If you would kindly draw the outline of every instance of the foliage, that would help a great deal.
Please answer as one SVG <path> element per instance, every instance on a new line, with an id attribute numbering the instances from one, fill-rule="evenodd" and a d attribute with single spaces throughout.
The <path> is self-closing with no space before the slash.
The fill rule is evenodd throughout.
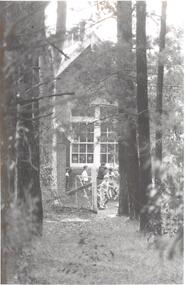
<path id="1" fill-rule="evenodd" d="M 162 55 L 159 55 L 164 62 L 165 68 L 163 94 L 163 114 L 162 118 L 163 132 L 163 161 L 162 165 L 157 161 L 155 161 L 155 138 L 154 134 L 157 126 L 158 119 L 155 112 L 156 82 L 156 68 L 152 63 L 157 61 L 158 52 L 150 53 L 148 54 L 148 58 L 150 70 L 149 89 L 150 108 L 151 128 L 151 141 L 153 161 L 153 173 L 158 170 L 162 183 L 161 196 L 159 196 L 157 189 L 152 190 L 151 209 L 155 211 L 157 207 L 161 207 L 163 223 L 163 233 L 174 234 L 183 223 L 183 123 L 181 119 L 183 116 L 183 71 L 182 48 L 183 31 L 174 27 L 169 27 L 166 39 L 166 47 Z M 153 50 L 156 50 L 156 45 L 159 41 L 154 41 Z"/>
<path id="2" fill-rule="evenodd" d="M 6 247 L 6 251 L 10 253 L 12 252 L 16 253 L 20 253 L 20 252 L 22 248 L 30 243 L 32 235 L 38 234 L 37 233 L 38 229 L 37 228 L 37 215 L 33 213 L 37 212 L 38 204 L 38 200 L 37 198 L 33 198 L 32 196 L 28 194 L 27 201 L 28 205 L 25 206 L 24 204 L 17 205 L 16 203 L 12 202 L 8 211 L 7 212 L 6 221 L 8 226 L 7 229 Z"/>

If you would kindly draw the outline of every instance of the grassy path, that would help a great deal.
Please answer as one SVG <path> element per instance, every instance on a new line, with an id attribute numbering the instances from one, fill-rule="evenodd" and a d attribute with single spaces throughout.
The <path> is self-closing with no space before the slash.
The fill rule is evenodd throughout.
<path id="1" fill-rule="evenodd" d="M 116 210 L 115 205 L 107 211 L 102 211 L 97 215 L 83 212 L 75 213 L 62 213 L 48 215 L 45 220 L 44 225 L 44 234 L 42 240 L 38 242 L 34 245 L 33 254 L 31 261 L 31 268 L 30 272 L 32 283 L 37 284 L 167 284 L 183 283 L 182 278 L 183 263 L 181 257 L 177 257 L 171 261 L 159 257 L 159 252 L 153 248 L 148 249 L 146 238 L 139 233 L 137 223 L 128 219 L 115 216 Z"/>

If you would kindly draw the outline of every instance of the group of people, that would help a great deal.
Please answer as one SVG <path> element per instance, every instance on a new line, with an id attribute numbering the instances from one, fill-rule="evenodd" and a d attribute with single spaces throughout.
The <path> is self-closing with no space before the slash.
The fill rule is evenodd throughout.
<path id="1" fill-rule="evenodd" d="M 108 169 L 105 164 L 106 163 L 102 163 L 100 167 L 99 167 L 97 179 L 97 184 L 98 204 L 98 208 L 103 210 L 104 209 L 106 208 L 106 204 L 109 200 L 113 198 L 115 200 L 117 199 L 118 195 L 118 190 L 117 183 L 115 183 L 116 179 L 119 175 L 118 171 L 114 170 L 111 168 Z"/>
<path id="2" fill-rule="evenodd" d="M 113 171 L 112 167 L 108 169 L 105 164 L 103 162 L 99 168 L 97 178 L 97 188 L 98 204 L 98 208 L 100 209 L 104 209 L 106 208 L 106 204 L 108 201 L 108 200 L 112 198 L 115 199 L 118 197 L 118 188 L 115 182 L 115 178 L 119 176 L 118 172 L 117 171 Z M 87 184 L 89 179 L 87 171 L 87 166 L 84 166 L 83 169 L 81 176 L 82 182 L 84 185 Z"/>
<path id="3" fill-rule="evenodd" d="M 98 208 L 102 210 L 106 208 L 106 205 L 109 200 L 112 199 L 116 200 L 118 196 L 118 186 L 117 179 L 119 175 L 118 171 L 114 170 L 112 169 L 114 168 L 107 168 L 105 163 L 102 163 L 98 170 L 97 179 L 97 196 Z M 83 185 L 88 184 L 89 180 L 88 171 L 88 167 L 85 165 L 81 174 L 81 180 Z M 71 168 L 67 168 L 66 171 L 66 190 L 69 190 L 70 186 L 70 180 L 71 172 L 72 172 Z"/>

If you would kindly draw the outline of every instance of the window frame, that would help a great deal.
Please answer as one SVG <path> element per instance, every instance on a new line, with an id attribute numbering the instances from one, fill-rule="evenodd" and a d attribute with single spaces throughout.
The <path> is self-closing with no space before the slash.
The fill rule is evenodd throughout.
<path id="1" fill-rule="evenodd" d="M 118 143 L 115 139 L 113 141 L 109 141 L 108 138 L 110 134 L 112 134 L 116 133 L 107 126 L 106 127 L 106 131 L 102 131 L 101 125 L 100 128 L 100 163 L 105 162 L 106 165 L 117 165 L 118 163 L 118 161 L 116 161 L 116 155 L 118 155 L 117 147 Z M 110 152 L 109 151 L 109 145 L 111 145 L 113 146 L 114 154 L 113 154 Z M 106 145 L 106 152 L 102 152 L 101 147 L 102 145 Z M 109 155 L 111 155 L 112 154 L 113 156 L 113 162 L 109 162 Z M 102 161 L 102 155 L 105 155 L 106 157 L 106 161 Z M 104 141 L 101 139 L 103 135 L 107 139 Z M 103 129 L 105 126 L 104 122 L 102 125 Z"/>
<path id="2" fill-rule="evenodd" d="M 93 126 L 93 131 L 90 131 L 89 134 L 93 134 L 93 138 L 92 141 L 88 141 L 88 132 L 86 128 L 86 133 L 85 139 L 86 137 L 85 141 L 82 141 L 81 138 L 81 132 L 77 137 L 77 139 L 71 141 L 70 148 L 70 165 L 74 167 L 79 167 L 85 165 L 87 165 L 92 166 L 94 163 L 94 139 L 95 141 L 94 134 L 94 123 Z M 72 123 L 84 124 L 85 123 L 87 127 L 90 122 L 88 120 L 88 122 L 83 120 L 84 121 L 78 121 Z M 86 159 L 86 161 L 84 162 L 80 162 L 80 155 L 85 155 Z M 88 154 L 91 155 L 92 155 L 92 162 L 87 162 L 87 158 Z M 73 162 L 73 155 L 77 155 L 78 159 L 78 162 Z M 80 149 L 81 144 L 82 145 L 85 145 L 85 152 L 82 152 Z M 77 152 L 73 152 L 73 146 L 76 145 L 78 146 L 78 148 Z M 89 152 L 88 149 L 88 145 L 92 145 L 93 147 L 93 148 L 92 152 Z"/>

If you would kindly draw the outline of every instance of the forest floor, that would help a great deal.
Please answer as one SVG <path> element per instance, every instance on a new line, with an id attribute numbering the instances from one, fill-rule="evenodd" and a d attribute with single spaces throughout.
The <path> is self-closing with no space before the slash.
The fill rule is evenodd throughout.
<path id="1" fill-rule="evenodd" d="M 45 218 L 44 223 L 43 236 L 41 240 L 34 242 L 31 251 L 27 252 L 23 259 L 27 258 L 27 263 L 28 269 L 25 268 L 25 259 L 22 268 L 22 273 L 26 271 L 27 280 L 24 280 L 20 283 L 35 284 L 178 284 L 183 284 L 183 257 L 177 254 L 172 260 L 168 260 L 163 250 L 168 243 L 163 241 L 163 245 L 160 250 L 156 249 L 153 242 L 147 240 L 147 237 L 141 234 L 138 230 L 138 223 L 127 218 L 116 216 L 117 210 L 117 203 L 109 203 L 109 208 L 96 214 L 81 210 L 74 210 L 68 209 L 51 211 Z M 19 283 L 15 279 L 13 283 Z"/>

